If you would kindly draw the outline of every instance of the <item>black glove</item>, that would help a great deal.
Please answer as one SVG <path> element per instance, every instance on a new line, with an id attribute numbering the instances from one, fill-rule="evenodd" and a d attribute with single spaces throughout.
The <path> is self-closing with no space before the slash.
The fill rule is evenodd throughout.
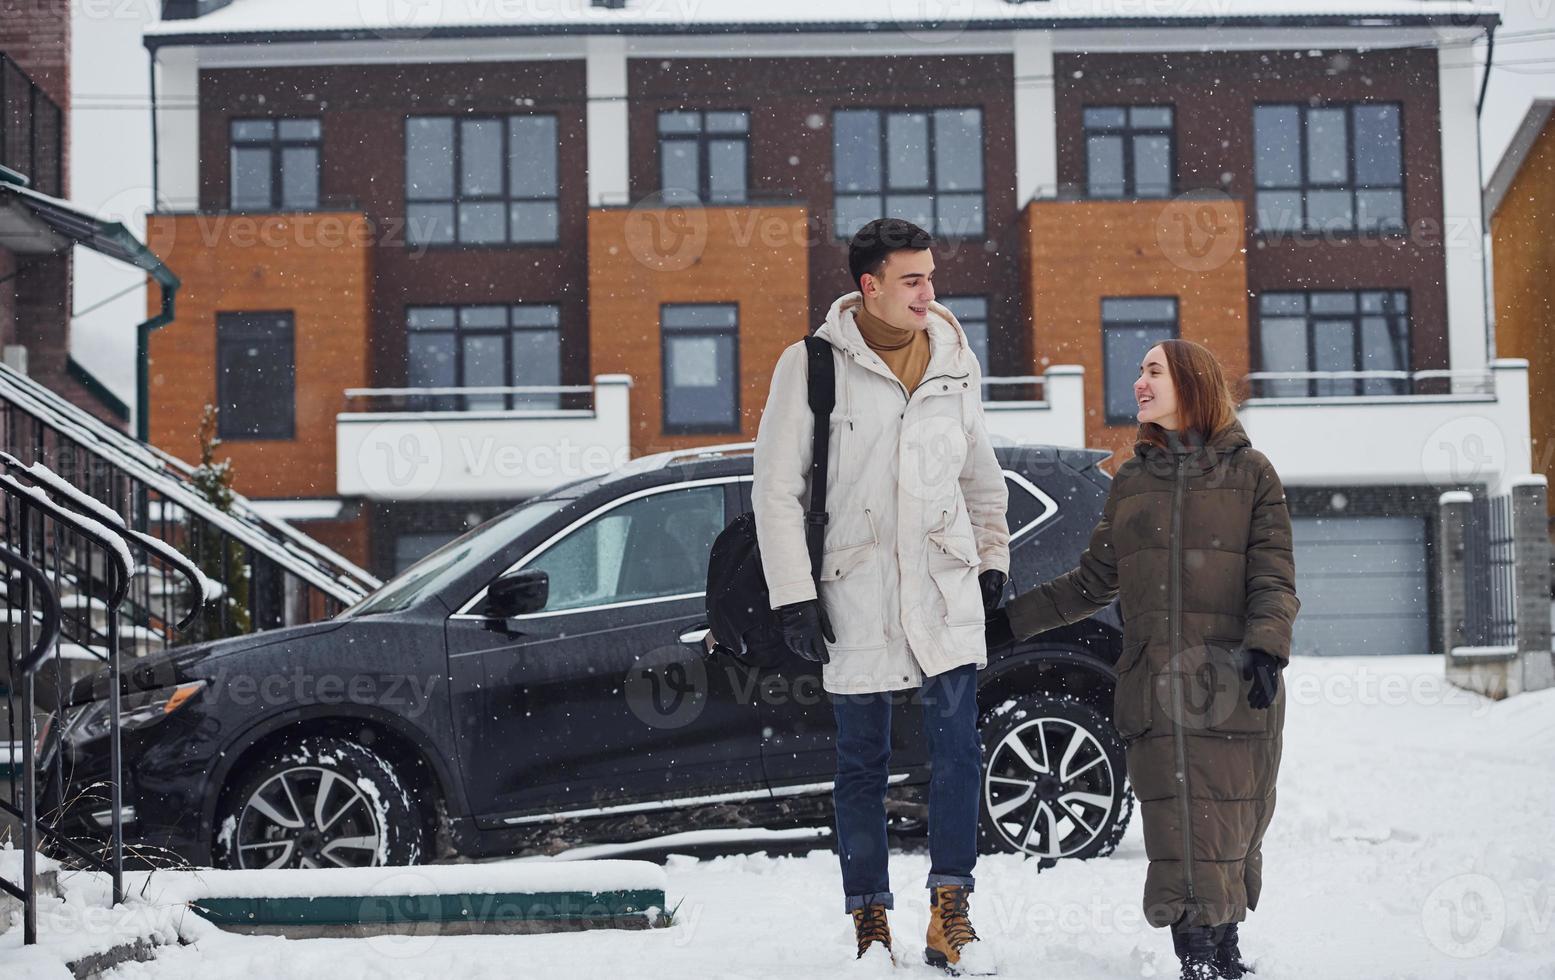
<path id="1" fill-rule="evenodd" d="M 836 642 L 829 624 L 823 623 L 818 600 L 811 599 L 782 606 L 776 610 L 780 629 L 785 644 L 797 655 L 806 660 L 824 664 L 829 663 L 829 653 L 821 638 L 824 632 L 825 642 Z"/>
<path id="2" fill-rule="evenodd" d="M 998 605 L 1001 599 L 1009 577 L 1003 572 L 996 569 L 991 569 L 981 573 L 978 578 L 980 587 L 985 615 L 991 614 Z"/>
<path id="3" fill-rule="evenodd" d="M 997 647 L 1013 643 L 1015 639 L 1006 608 L 998 608 L 989 613 L 985 621 L 985 636 L 986 646 L 990 651 Z"/>
<path id="4" fill-rule="evenodd" d="M 1242 673 L 1244 679 L 1253 682 L 1248 694 L 1248 705 L 1254 709 L 1266 709 L 1270 707 L 1278 694 L 1280 673 L 1283 664 L 1279 659 L 1261 650 L 1247 649 Z"/>

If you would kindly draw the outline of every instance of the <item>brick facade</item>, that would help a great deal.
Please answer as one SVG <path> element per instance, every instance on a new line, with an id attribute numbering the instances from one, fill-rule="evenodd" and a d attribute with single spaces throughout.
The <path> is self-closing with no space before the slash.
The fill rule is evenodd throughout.
<path id="1" fill-rule="evenodd" d="M 69 152 L 68 123 L 70 108 L 70 40 L 71 0 L 0 0 L 0 53 L 13 60 L 61 110 L 65 136 L 62 140 L 62 180 L 61 197 L 68 197 Z"/>
<path id="2" fill-rule="evenodd" d="M 1134 54 L 1059 54 L 1055 59 L 1059 184 L 1064 193 L 1075 194 L 1084 186 L 1083 109 L 1088 105 L 1175 105 L 1176 191 L 1220 192 L 1244 206 L 1248 308 L 1261 292 L 1288 289 L 1406 289 L 1410 292 L 1411 371 L 1449 368 L 1445 281 L 1445 242 L 1465 229 L 1443 228 L 1437 55 L 1433 49 L 1407 49 L 1394 51 L 1326 51 L 1320 56 L 1288 51 L 1229 51 Z M 1312 104 L 1389 101 L 1401 105 L 1405 219 L 1408 235 L 1262 235 L 1254 225 L 1254 108 L 1261 103 Z M 1251 317 L 1248 346 L 1256 366 L 1259 343 L 1256 317 Z"/>

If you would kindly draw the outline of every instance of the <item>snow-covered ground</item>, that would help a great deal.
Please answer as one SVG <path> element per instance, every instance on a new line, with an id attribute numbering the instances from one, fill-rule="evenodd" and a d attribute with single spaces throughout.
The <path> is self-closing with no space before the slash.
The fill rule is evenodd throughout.
<path id="1" fill-rule="evenodd" d="M 1244 949 L 1257 959 L 1258 979 L 1551 977 L 1555 966 L 1555 690 L 1493 703 L 1443 685 L 1440 658 L 1298 660 L 1288 671 L 1290 702 L 1278 809 L 1267 841 L 1264 903 L 1244 927 Z M 126 965 L 110 975 L 121 980 L 258 976 L 354 980 L 386 976 L 454 978 L 794 978 L 833 976 L 852 964 L 850 921 L 844 916 L 835 857 L 825 849 L 790 858 L 757 853 L 704 857 L 682 854 L 684 842 L 672 842 L 667 863 L 668 903 L 681 902 L 675 927 L 651 932 L 605 932 L 516 937 L 419 937 L 297 941 L 210 933 L 191 946 L 164 950 L 155 963 Z M 1137 821 L 1114 857 L 1045 870 L 1010 856 L 981 860 L 973 917 L 981 935 L 997 945 L 1003 977 L 1076 979 L 1175 976 L 1168 935 L 1142 925 L 1139 902 L 1145 860 Z M 927 910 L 922 883 L 929 861 L 924 853 L 902 853 L 891 861 L 898 906 L 891 920 L 903 966 L 889 976 L 937 976 L 919 960 Z"/>

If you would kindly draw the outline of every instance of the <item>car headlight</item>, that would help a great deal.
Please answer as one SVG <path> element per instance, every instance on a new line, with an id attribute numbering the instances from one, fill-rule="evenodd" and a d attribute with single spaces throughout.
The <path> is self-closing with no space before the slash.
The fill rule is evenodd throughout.
<path id="1" fill-rule="evenodd" d="M 182 708 L 205 688 L 206 681 L 194 681 L 171 688 L 133 694 L 120 699 L 120 728 L 129 731 L 142 729 L 158 722 Z M 111 714 L 109 702 L 105 699 L 81 706 L 69 721 L 64 738 L 72 742 L 81 742 L 107 736 L 111 725 Z"/>

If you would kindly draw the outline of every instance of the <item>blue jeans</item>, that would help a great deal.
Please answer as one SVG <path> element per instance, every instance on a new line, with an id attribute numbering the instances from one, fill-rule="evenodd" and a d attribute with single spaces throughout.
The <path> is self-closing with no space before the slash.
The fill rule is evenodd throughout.
<path id="1" fill-rule="evenodd" d="M 894 897 L 889 888 L 885 801 L 891 752 L 891 693 L 831 696 L 837 728 L 837 773 L 833 792 L 838 848 L 848 912 L 873 903 L 894 909 Z M 972 889 L 976 854 L 981 752 L 977 729 L 976 666 L 967 665 L 927 678 L 920 692 L 930 753 L 929 830 L 931 866 L 927 887 L 955 884 Z"/>

